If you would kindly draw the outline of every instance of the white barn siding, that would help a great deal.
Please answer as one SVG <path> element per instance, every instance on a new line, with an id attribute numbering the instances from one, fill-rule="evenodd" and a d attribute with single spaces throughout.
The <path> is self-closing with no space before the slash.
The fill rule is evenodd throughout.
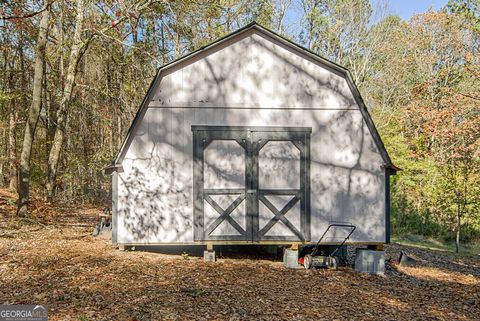
<path id="1" fill-rule="evenodd" d="M 122 161 L 123 171 L 118 173 L 116 235 L 118 243 L 158 243 L 193 242 L 193 145 L 191 125 L 239 126 L 296 126 L 312 128 L 310 173 L 311 199 L 311 240 L 316 242 L 330 222 L 348 222 L 357 226 L 357 231 L 352 235 L 351 242 L 385 243 L 385 175 L 384 162 L 345 78 L 338 73 L 320 64 L 298 51 L 291 49 L 275 39 L 251 29 L 160 73 L 160 77 L 138 127 L 132 132 L 134 136 Z M 338 242 L 345 233 L 338 231 L 325 241 Z M 270 179 L 267 184 L 280 184 L 282 180 Z"/>
<path id="2" fill-rule="evenodd" d="M 301 56 L 272 38 L 266 39 L 264 35 L 251 30 L 201 54 L 193 59 L 176 66 L 162 74 L 160 88 L 156 91 L 150 106 L 183 107 L 235 107 L 258 108 L 310 108 L 308 107 L 335 109 L 358 108 L 346 81 L 342 76 L 322 67 L 305 55 Z"/>

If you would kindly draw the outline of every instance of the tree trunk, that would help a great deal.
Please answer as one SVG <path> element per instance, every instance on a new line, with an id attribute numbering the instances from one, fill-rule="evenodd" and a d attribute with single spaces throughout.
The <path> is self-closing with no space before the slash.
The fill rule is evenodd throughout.
<path id="1" fill-rule="evenodd" d="M 460 240 L 461 220 L 461 216 L 460 203 L 458 203 L 457 214 L 457 220 L 456 237 L 456 253 L 459 253 Z"/>
<path id="2" fill-rule="evenodd" d="M 10 113 L 9 126 L 9 132 L 8 136 L 9 146 L 9 188 L 16 191 L 18 184 L 18 172 L 17 161 L 16 140 L 17 114 L 14 104 Z"/>
<path id="3" fill-rule="evenodd" d="M 17 216 L 26 216 L 27 214 L 29 198 L 29 184 L 30 162 L 32 146 L 36 127 L 40 113 L 41 103 L 41 97 L 42 81 L 44 73 L 44 68 L 45 50 L 47 41 L 48 25 L 50 10 L 50 5 L 41 14 L 40 26 L 37 40 L 35 61 L 33 86 L 32 101 L 28 114 L 28 118 L 26 123 L 20 161 L 20 176 L 18 192 L 18 199 Z"/>
<path id="4" fill-rule="evenodd" d="M 62 148 L 65 137 L 65 132 L 67 120 L 67 110 L 70 102 L 75 81 L 76 71 L 77 65 L 82 55 L 82 48 L 84 45 L 81 40 L 84 16 L 85 5 L 84 0 L 77 0 L 75 26 L 75 30 L 73 38 L 73 44 L 71 50 L 63 93 L 60 105 L 57 114 L 57 124 L 54 137 L 50 151 L 48 161 L 48 180 L 46 186 L 47 199 L 52 202 L 54 194 L 58 167 Z"/>
<path id="5" fill-rule="evenodd" d="M 9 108 L 8 145 L 7 143 L 8 148 L 9 182 L 9 189 L 17 191 L 18 181 L 18 172 L 16 140 L 16 131 L 17 127 L 18 113 L 16 109 L 16 103 L 17 99 L 15 97 L 8 102 Z M 9 66 L 10 72 L 4 73 L 9 76 L 6 81 L 7 85 L 7 92 L 15 92 L 16 83 L 14 73 L 16 66 L 15 62 L 14 57 L 12 57 L 10 67 Z M 5 66 L 9 65 L 7 62 L 9 58 L 7 54 L 5 57 L 6 61 Z"/>
<path id="6" fill-rule="evenodd" d="M 457 219 L 457 223 L 458 227 L 457 225 L 456 238 L 456 253 L 459 253 L 460 237 L 460 218 L 458 215 Z"/>

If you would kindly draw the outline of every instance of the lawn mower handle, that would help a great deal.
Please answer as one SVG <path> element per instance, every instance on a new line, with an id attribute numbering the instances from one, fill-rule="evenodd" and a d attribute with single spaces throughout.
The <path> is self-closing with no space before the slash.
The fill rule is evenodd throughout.
<path id="1" fill-rule="evenodd" d="M 344 243 L 346 242 L 356 229 L 356 226 L 351 224 L 344 224 L 334 223 L 329 225 L 323 234 L 318 241 L 313 250 L 311 254 L 312 256 L 316 254 L 318 250 L 320 243 L 331 227 L 344 227 L 351 228 L 350 232 L 345 238 L 342 242 L 329 256 L 333 256 Z"/>

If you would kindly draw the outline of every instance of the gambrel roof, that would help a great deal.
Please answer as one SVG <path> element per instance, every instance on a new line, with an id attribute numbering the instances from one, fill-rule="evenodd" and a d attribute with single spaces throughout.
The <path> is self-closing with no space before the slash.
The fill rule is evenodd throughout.
<path id="1" fill-rule="evenodd" d="M 234 38 L 253 30 L 266 38 L 280 43 L 302 56 L 307 57 L 344 78 L 347 82 L 349 88 L 358 106 L 369 131 L 380 153 L 386 169 L 394 173 L 398 168 L 392 162 L 360 94 L 348 70 L 340 65 L 328 60 L 276 33 L 262 26 L 255 22 L 252 22 L 244 27 L 188 54 L 158 68 L 156 75 L 151 83 L 147 93 L 142 102 L 129 129 L 121 147 L 116 157 L 112 163 L 105 171 L 106 174 L 110 174 L 120 168 L 123 159 L 135 134 L 135 131 L 145 112 L 148 107 L 149 102 L 153 99 L 155 89 L 159 84 L 162 74 L 168 71 L 180 64 L 194 59 L 198 56 L 216 48 L 227 41 L 235 40 Z"/>

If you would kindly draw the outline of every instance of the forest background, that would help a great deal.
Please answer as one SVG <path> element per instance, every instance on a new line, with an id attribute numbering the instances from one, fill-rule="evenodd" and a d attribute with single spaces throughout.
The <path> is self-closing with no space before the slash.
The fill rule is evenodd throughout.
<path id="1" fill-rule="evenodd" d="M 29 1 L 3 0 L 0 5 L 0 185 L 19 192 L 17 216 L 27 216 L 30 193 L 52 202 L 95 203 L 109 206 L 110 179 L 101 172 L 113 159 L 158 67 L 211 42 L 255 20 L 262 25 L 349 69 L 362 95 L 393 161 L 401 170 L 391 180 L 392 231 L 398 235 L 414 234 L 461 242 L 479 242 L 480 233 L 480 0 L 451 0 L 442 8 L 415 15 L 406 20 L 391 14 L 387 2 L 362 0 L 215 0 L 205 1 L 129 0 L 103 1 L 81 0 Z"/>

